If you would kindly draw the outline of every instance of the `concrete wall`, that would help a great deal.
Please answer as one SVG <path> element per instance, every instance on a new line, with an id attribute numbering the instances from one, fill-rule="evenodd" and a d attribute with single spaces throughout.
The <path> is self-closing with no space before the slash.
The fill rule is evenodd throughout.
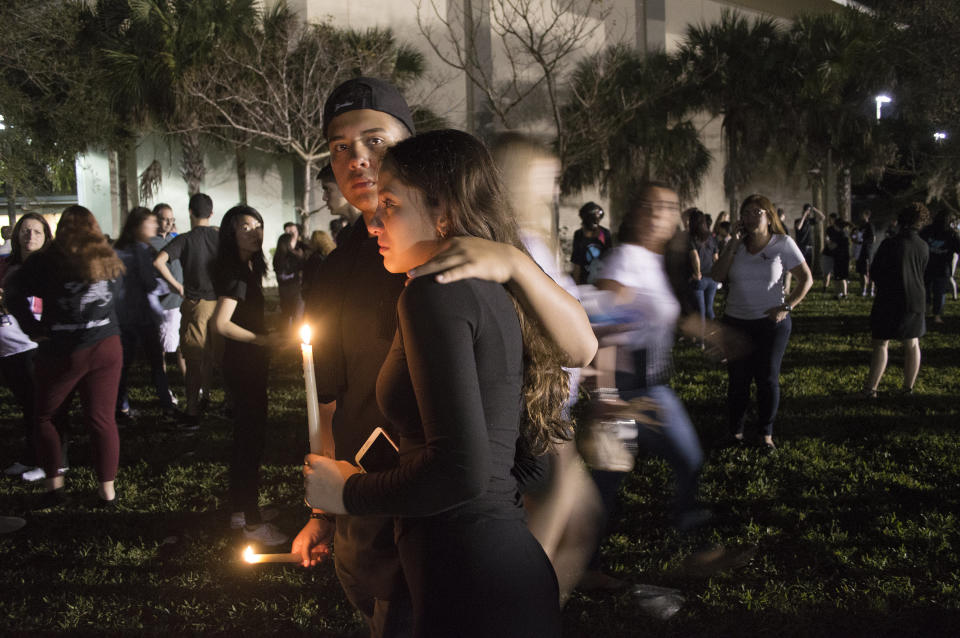
<path id="1" fill-rule="evenodd" d="M 247 159 L 247 178 L 248 204 L 259 211 L 264 219 L 264 249 L 268 257 L 283 229 L 284 222 L 295 221 L 294 163 L 290 158 L 251 151 Z M 155 159 L 162 165 L 162 184 L 157 193 L 138 204 L 151 208 L 161 202 L 169 204 L 174 211 L 178 232 L 187 232 L 190 228 L 187 187 L 179 172 L 180 148 L 175 139 L 153 134 L 142 137 L 136 148 L 137 174 L 141 174 Z M 95 214 L 104 231 L 116 239 L 122 227 L 122 221 L 111 216 L 109 159 L 104 151 L 92 150 L 78 159 L 78 200 Z M 212 198 L 214 203 L 213 224 L 217 226 L 224 213 L 239 202 L 234 153 L 216 148 L 209 148 L 205 156 L 207 171 L 201 190 Z"/>

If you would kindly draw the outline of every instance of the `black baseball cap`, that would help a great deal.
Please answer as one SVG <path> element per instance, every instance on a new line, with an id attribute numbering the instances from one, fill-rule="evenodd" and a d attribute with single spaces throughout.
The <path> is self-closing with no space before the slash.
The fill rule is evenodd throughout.
<path id="1" fill-rule="evenodd" d="M 358 77 L 346 81 L 335 88 L 326 101 L 323 113 L 323 129 L 325 137 L 331 121 L 337 116 L 347 111 L 363 109 L 375 110 L 391 115 L 405 125 L 412 136 L 416 132 L 411 112 L 405 100 L 396 87 L 388 82 L 379 79 L 367 77 Z"/>

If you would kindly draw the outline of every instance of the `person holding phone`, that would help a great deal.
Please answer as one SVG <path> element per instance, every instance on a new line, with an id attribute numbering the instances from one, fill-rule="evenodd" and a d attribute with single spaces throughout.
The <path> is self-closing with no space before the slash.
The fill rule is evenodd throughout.
<path id="1" fill-rule="evenodd" d="M 377 401 L 398 436 L 400 463 L 390 471 L 361 473 L 350 463 L 309 454 L 305 469 L 307 498 L 310 505 L 338 514 L 395 516 L 400 563 L 412 599 L 414 636 L 560 636 L 558 583 L 549 560 L 525 524 L 513 471 L 518 437 L 522 437 L 532 453 L 542 453 L 551 441 L 569 439 L 571 433 L 560 412 L 569 389 L 558 351 L 545 339 L 538 325 L 502 284 L 470 278 L 443 285 L 430 277 L 411 280 L 397 302 L 398 329 L 377 381 Z M 387 152 L 378 178 L 379 206 L 368 227 L 377 240 L 385 269 L 404 274 L 433 258 L 450 237 L 477 237 L 503 243 L 522 253 L 518 230 L 491 156 L 480 141 L 466 133 L 448 130 L 431 132 L 402 141 Z"/>
<path id="2" fill-rule="evenodd" d="M 730 428 L 735 442 L 744 443 L 744 425 L 752 382 L 756 382 L 758 402 L 758 423 L 763 435 L 763 444 L 767 450 L 775 450 L 772 434 L 780 396 L 779 372 L 792 327 L 791 313 L 804 298 L 812 285 L 812 275 L 797 244 L 786 233 L 770 200 L 756 193 L 745 199 L 741 207 L 738 231 L 719 257 L 712 270 L 713 278 L 728 285 L 728 297 L 723 322 L 742 333 L 752 343 L 752 351 L 741 357 L 731 357 L 728 361 L 728 411 Z M 785 292 L 784 282 L 787 273 L 791 273 L 798 283 L 788 296 Z"/>

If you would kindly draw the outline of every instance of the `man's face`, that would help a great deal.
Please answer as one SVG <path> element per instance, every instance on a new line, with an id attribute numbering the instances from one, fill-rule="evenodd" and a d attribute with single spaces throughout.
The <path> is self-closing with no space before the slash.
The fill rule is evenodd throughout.
<path id="1" fill-rule="evenodd" d="M 369 224 L 377 210 L 378 202 L 377 179 L 381 161 L 387 149 L 408 136 L 408 129 L 391 115 L 370 109 L 360 109 L 343 113 L 332 120 L 328 128 L 328 140 L 331 157 L 331 166 L 339 188 L 345 199 L 363 214 L 365 222 Z"/>
<path id="2" fill-rule="evenodd" d="M 322 198 L 330 212 L 334 214 L 338 211 L 342 210 L 347 203 L 339 188 L 335 182 L 327 182 L 325 181 L 321 183 L 322 194 Z"/>
<path id="3" fill-rule="evenodd" d="M 293 224 L 284 226 L 284 232 L 292 237 L 292 241 L 296 241 L 299 237 L 299 230 L 297 226 Z"/>
<path id="4" fill-rule="evenodd" d="M 159 233 L 164 236 L 172 232 L 175 222 L 175 217 L 172 209 L 167 208 L 163 208 L 158 213 Z"/>

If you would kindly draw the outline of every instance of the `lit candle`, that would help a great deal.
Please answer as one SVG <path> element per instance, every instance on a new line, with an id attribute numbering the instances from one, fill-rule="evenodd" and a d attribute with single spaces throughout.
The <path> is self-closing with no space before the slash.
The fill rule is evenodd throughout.
<path id="1" fill-rule="evenodd" d="M 254 553 L 252 546 L 247 546 L 243 553 L 243 560 L 249 564 L 266 563 L 302 563 L 303 559 L 300 553 L 290 553 L 260 554 Z"/>
<path id="2" fill-rule="evenodd" d="M 301 346 L 307 405 L 307 419 L 310 447 L 310 451 L 315 454 L 323 454 L 323 445 L 320 431 L 318 399 L 312 346 L 310 342 L 312 335 L 312 330 L 308 324 L 304 324 L 300 330 L 300 334 L 302 342 Z"/>

